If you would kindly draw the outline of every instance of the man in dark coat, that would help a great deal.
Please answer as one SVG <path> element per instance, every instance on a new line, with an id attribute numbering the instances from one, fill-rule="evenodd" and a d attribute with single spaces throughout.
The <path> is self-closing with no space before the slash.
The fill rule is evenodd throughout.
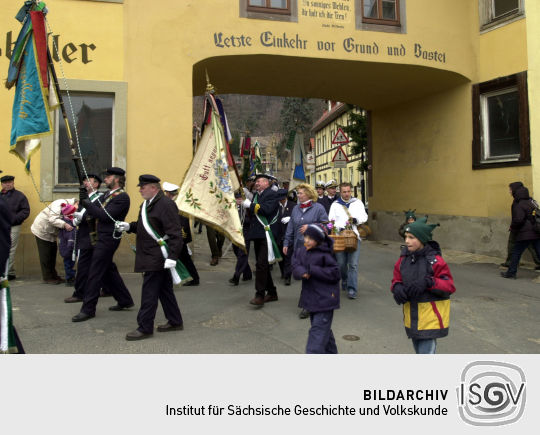
<path id="1" fill-rule="evenodd" d="M 183 330 L 183 321 L 177 301 L 173 291 L 173 282 L 171 274 L 171 269 L 175 268 L 183 243 L 177 205 L 164 194 L 160 187 L 159 178 L 149 174 L 139 176 L 139 190 L 144 200 L 137 221 L 129 223 L 122 222 L 118 225 L 121 230 L 136 233 L 136 249 L 135 272 L 144 272 L 141 301 L 141 305 L 137 318 L 138 328 L 125 336 L 128 341 L 144 339 L 152 336 L 154 328 L 154 321 L 159 299 L 167 320 L 166 324 L 158 326 L 157 331 L 162 332 Z M 167 259 L 164 255 L 159 243 L 155 238 L 166 240 Z"/>
<path id="2" fill-rule="evenodd" d="M 505 278 L 516 278 L 516 274 L 521 256 L 525 249 L 532 244 L 538 256 L 540 257 L 540 233 L 536 232 L 534 225 L 534 216 L 533 214 L 534 206 L 529 195 L 529 190 L 523 186 L 517 188 L 513 194 L 514 198 L 512 205 L 512 221 L 510 227 L 510 231 L 514 233 L 515 242 L 512 254 L 510 265 L 507 271 L 500 274 Z"/>
<path id="3" fill-rule="evenodd" d="M 0 277 L 4 277 L 10 253 L 11 239 L 10 235 L 11 229 L 11 224 L 13 220 L 13 216 L 11 212 L 8 204 L 2 196 L 0 199 Z"/>
<path id="4" fill-rule="evenodd" d="M 505 262 L 500 265 L 504 267 L 509 267 L 515 242 L 515 235 L 516 233 L 509 230 L 509 234 L 507 246 L 507 256 Z M 540 259 L 537 255 L 532 244 L 529 244 L 528 249 L 536 266 L 536 270 L 540 270 Z M 515 193 L 518 188 L 523 187 L 523 183 L 519 181 L 509 184 L 509 193 L 513 198 Z"/>
<path id="5" fill-rule="evenodd" d="M 288 224 L 290 220 L 292 211 L 296 205 L 296 203 L 288 199 L 287 195 L 288 191 L 284 189 L 283 191 L 277 191 L 283 195 L 280 199 L 279 218 L 279 234 L 277 234 L 276 240 L 281 253 L 283 250 L 283 244 Z M 279 264 L 281 275 L 284 280 L 285 285 L 291 285 L 291 280 L 292 270 L 291 265 L 292 249 L 290 255 L 284 255 L 282 260 Z"/>
<path id="6" fill-rule="evenodd" d="M 109 189 L 95 204 L 89 200 L 86 188 L 81 188 L 80 195 L 81 203 L 92 216 L 97 219 L 97 241 L 93 251 L 90 269 L 84 291 L 84 299 L 80 313 L 72 318 L 73 322 L 85 321 L 94 317 L 101 287 L 105 287 L 110 290 L 118 305 L 110 307 L 110 311 L 120 311 L 133 307 L 133 300 L 118 271 L 116 265 L 113 261 L 113 257 L 120 244 L 121 234 L 117 230 L 115 226 L 116 221 L 123 221 L 129 210 L 131 200 L 123 188 L 125 184 L 125 172 L 122 168 L 112 167 L 107 170 L 104 181 Z"/>
<path id="7" fill-rule="evenodd" d="M 11 307 L 8 302 L 9 289 L 8 282 L 3 280 L 7 273 L 11 242 L 11 225 L 14 219 L 9 206 L 2 195 L 0 199 L 0 289 L 2 289 L 3 297 L 2 306 L 0 310 L 0 334 L 4 339 L 2 343 L 2 347 L 1 352 L 25 354 L 25 352 L 14 325 L 12 324 L 11 330 L 1 330 L 8 322 L 4 322 L 3 315 L 11 316 Z M 9 336 L 12 334 L 14 342 L 10 344 Z"/>
<path id="8" fill-rule="evenodd" d="M 88 277 L 94 249 L 97 240 L 96 227 L 96 219 L 91 216 L 84 207 L 80 204 L 78 212 L 74 213 L 74 222 L 78 228 L 76 239 L 76 248 L 78 252 L 77 271 L 74 286 L 74 291 L 72 296 L 64 299 L 64 303 L 71 303 L 82 302 L 84 297 L 84 291 Z M 89 200 L 94 204 L 103 195 L 98 190 L 102 182 L 100 177 L 92 173 L 88 173 L 84 185 L 89 196 Z M 107 294 L 111 294 L 109 290 L 106 290 Z M 104 295 L 103 290 L 100 295 Z"/>
<path id="9" fill-rule="evenodd" d="M 274 234 L 278 234 L 279 219 L 279 194 L 275 191 L 271 189 L 271 177 L 265 174 L 257 174 L 255 182 L 255 186 L 256 192 L 252 202 L 249 199 L 243 200 L 239 197 L 236 202 L 243 205 L 250 214 L 250 227 L 247 236 L 248 240 L 253 240 L 256 258 L 256 272 L 255 287 L 256 293 L 254 298 L 250 302 L 252 305 L 263 306 L 265 302 L 278 301 L 277 291 L 272 279 L 268 257 L 269 249 L 274 249 L 268 245 L 266 232 L 270 230 L 269 237 L 275 238 Z M 269 228 L 265 229 L 266 225 L 265 220 Z M 276 257 L 280 252 L 275 252 Z"/>
<path id="10" fill-rule="evenodd" d="M 1 195 L 5 200 L 8 205 L 13 216 L 13 219 L 11 229 L 11 244 L 9 262 L 8 279 L 12 280 L 16 279 L 15 264 L 15 257 L 19 239 L 22 224 L 28 217 L 30 213 L 30 207 L 27 198 L 22 192 L 15 189 L 14 184 L 14 176 L 8 175 L 0 177 L 1 187 L 2 185 Z"/>

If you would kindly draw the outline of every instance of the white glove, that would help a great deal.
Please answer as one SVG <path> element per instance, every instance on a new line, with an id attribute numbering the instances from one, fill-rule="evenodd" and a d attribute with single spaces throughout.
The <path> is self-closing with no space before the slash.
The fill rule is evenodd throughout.
<path id="1" fill-rule="evenodd" d="M 121 231 L 122 232 L 128 231 L 130 228 L 130 224 L 126 222 L 117 222 L 116 225 L 117 230 Z"/>
<path id="2" fill-rule="evenodd" d="M 290 216 L 286 216 L 288 217 L 284 217 L 281 219 L 281 223 L 283 224 L 287 224 L 290 220 Z"/>
<path id="3" fill-rule="evenodd" d="M 72 221 L 74 226 L 79 226 L 81 222 L 81 220 L 76 217 L 74 217 Z"/>
<path id="4" fill-rule="evenodd" d="M 164 269 L 170 269 L 175 267 L 176 265 L 176 260 L 166 259 L 164 265 Z"/>
<path id="5" fill-rule="evenodd" d="M 79 221 L 77 222 L 82 222 L 84 214 L 84 211 L 77 211 L 73 213 L 73 217 Z"/>
<path id="6" fill-rule="evenodd" d="M 242 204 L 244 208 L 249 208 L 251 204 L 251 201 L 249 199 L 245 199 Z"/>

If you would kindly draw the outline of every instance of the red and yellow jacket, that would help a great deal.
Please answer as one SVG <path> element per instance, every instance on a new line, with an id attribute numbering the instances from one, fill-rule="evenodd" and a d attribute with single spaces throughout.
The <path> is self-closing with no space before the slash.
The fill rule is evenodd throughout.
<path id="1" fill-rule="evenodd" d="M 448 335 L 450 316 L 450 295 L 455 292 L 453 278 L 448 266 L 442 257 L 438 243 L 430 240 L 421 251 L 409 252 L 406 247 L 402 250 L 401 255 L 394 267 L 391 291 L 399 282 L 405 286 L 416 280 L 424 278 L 427 274 L 433 278 L 434 285 L 424 291 L 416 298 L 411 298 L 403 305 L 404 325 L 408 337 L 422 339 L 443 337 Z"/>

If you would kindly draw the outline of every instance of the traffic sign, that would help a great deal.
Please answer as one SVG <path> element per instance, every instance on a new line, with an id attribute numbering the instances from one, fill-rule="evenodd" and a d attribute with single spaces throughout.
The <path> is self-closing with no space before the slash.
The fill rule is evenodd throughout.
<path id="1" fill-rule="evenodd" d="M 349 143 L 349 139 L 343 131 L 341 127 L 339 127 L 331 143 L 334 144 L 345 144 Z"/>
<path id="2" fill-rule="evenodd" d="M 346 164 L 348 161 L 347 155 L 341 146 L 338 146 L 335 154 L 333 158 L 332 157 L 332 162 L 336 163 L 339 162 L 343 162 Z"/>

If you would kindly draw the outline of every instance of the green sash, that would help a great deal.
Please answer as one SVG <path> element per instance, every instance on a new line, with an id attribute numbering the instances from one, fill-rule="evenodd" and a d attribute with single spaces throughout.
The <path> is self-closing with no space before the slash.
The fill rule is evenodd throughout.
<path id="1" fill-rule="evenodd" d="M 254 214 L 263 227 L 264 228 L 267 241 L 268 251 L 268 261 L 270 265 L 276 262 L 283 261 L 281 256 L 270 226 L 276 222 L 279 216 L 279 208 L 276 215 L 269 224 L 265 216 L 260 216 L 256 213 Z M 258 193 L 254 196 L 253 203 L 258 205 Z"/>

